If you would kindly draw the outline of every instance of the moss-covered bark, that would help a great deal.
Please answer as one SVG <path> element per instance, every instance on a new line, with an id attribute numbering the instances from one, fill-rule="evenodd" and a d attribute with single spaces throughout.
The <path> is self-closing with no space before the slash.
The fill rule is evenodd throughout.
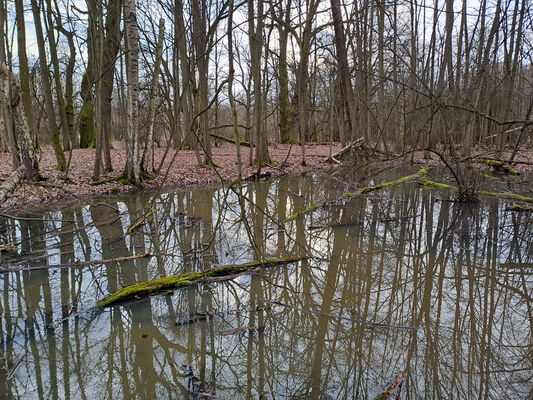
<path id="1" fill-rule="evenodd" d="M 480 158 L 474 158 L 470 160 L 473 163 L 480 163 L 492 168 L 495 172 L 499 172 L 504 173 L 511 175 L 519 175 L 519 173 L 512 164 L 502 161 L 490 159 Z"/>
<path id="2" fill-rule="evenodd" d="M 233 144 L 236 144 L 236 140 L 234 138 L 230 138 L 225 136 L 214 133 L 210 133 L 210 136 Z M 250 147 L 250 142 L 249 142 L 245 140 L 240 140 L 239 143 L 241 146 L 245 146 Z"/>
<path id="3" fill-rule="evenodd" d="M 259 261 L 254 261 L 243 264 L 228 265 L 210 268 L 204 271 L 188 273 L 155 279 L 125 287 L 110 295 L 100 302 L 93 308 L 104 308 L 128 300 L 135 298 L 158 294 L 171 290 L 186 287 L 199 282 L 208 277 L 214 277 L 238 274 L 255 269 L 257 267 L 272 267 L 296 262 L 305 259 L 300 257 L 290 257 L 281 259 L 267 259 Z"/>

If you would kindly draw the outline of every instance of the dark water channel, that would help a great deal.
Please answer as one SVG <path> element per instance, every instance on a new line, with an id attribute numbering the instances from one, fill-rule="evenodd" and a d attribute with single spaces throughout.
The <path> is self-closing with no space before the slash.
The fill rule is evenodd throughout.
<path id="1" fill-rule="evenodd" d="M 393 393 L 403 399 L 529 399 L 533 397 L 533 302 L 533 214 L 504 212 L 505 201 L 487 198 L 472 206 L 450 202 L 451 193 L 410 183 L 330 205 L 280 227 L 277 222 L 310 205 L 334 199 L 344 191 L 370 183 L 355 176 L 341 174 L 335 177 L 318 176 L 294 177 L 243 186 L 244 203 L 233 191 L 221 188 L 155 195 L 147 193 L 110 198 L 0 221 L 1 240 L 17 250 L 2 254 L 0 276 L 0 399 L 178 399 L 182 398 L 257 399 L 374 399 L 403 373 L 401 389 Z M 271 268 L 224 282 L 203 284 L 169 294 L 134 301 L 102 311 L 89 310 L 101 298 L 123 286 L 163 276 L 256 259 L 260 253 L 267 257 L 310 256 L 307 260 L 288 266 Z M 51 266 L 89 260 L 111 259 L 149 252 L 156 257 L 57 269 Z M 156 217 L 131 236 L 123 233 L 151 204 L 156 210 Z M 532 196 L 533 179 L 518 177 L 518 183 L 491 183 L 500 190 L 512 189 Z M 406 174 L 405 169 L 377 175 L 372 182 L 388 181 Z M 224 336 L 220 332 L 239 327 L 255 327 L 260 329 Z"/>

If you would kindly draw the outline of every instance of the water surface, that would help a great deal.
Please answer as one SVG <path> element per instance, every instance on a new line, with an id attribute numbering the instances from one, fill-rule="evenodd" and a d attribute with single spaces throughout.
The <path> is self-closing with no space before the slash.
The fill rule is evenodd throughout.
<path id="1" fill-rule="evenodd" d="M 531 214 L 504 212 L 506 202 L 488 197 L 473 205 L 453 203 L 449 192 L 408 183 L 366 196 L 334 202 L 289 224 L 277 224 L 295 211 L 339 197 L 342 191 L 403 176 L 406 170 L 384 172 L 369 180 L 353 174 L 293 177 L 242 186 L 242 192 L 218 188 L 155 195 L 148 193 L 115 197 L 0 221 L 1 242 L 17 249 L 2 254 L 0 279 L 0 398 L 53 399 L 255 398 L 274 399 L 375 398 L 403 373 L 400 398 L 527 399 L 533 395 L 532 297 L 533 293 L 533 231 Z M 90 310 L 104 296 L 124 286 L 162 276 L 202 270 L 211 266 L 245 262 L 262 257 L 304 256 L 308 259 L 293 265 L 265 269 L 225 282 L 204 284 L 147 299 L 140 299 L 102 311 Z M 112 259 L 151 252 L 155 257 L 74 267 L 68 265 L 77 261 Z M 517 183 L 490 183 L 500 190 L 512 190 L 531 195 L 532 180 L 520 177 Z M 129 226 L 151 208 L 157 214 L 132 235 L 124 235 Z M 220 332 L 240 327 L 259 329 L 226 336 Z"/>

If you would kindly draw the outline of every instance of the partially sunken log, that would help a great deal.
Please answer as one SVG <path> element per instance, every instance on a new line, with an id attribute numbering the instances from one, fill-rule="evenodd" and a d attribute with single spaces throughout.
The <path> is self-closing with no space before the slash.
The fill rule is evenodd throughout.
<path id="1" fill-rule="evenodd" d="M 533 198 L 512 193 L 503 193 L 484 191 L 475 191 L 476 195 L 483 196 L 494 197 L 506 200 L 510 200 L 527 203 L 533 203 Z M 428 186 L 432 186 L 438 188 L 456 190 L 454 191 L 460 190 L 456 186 L 450 185 L 443 183 L 436 182 L 429 180 L 424 180 L 421 185 Z"/>
<path id="2" fill-rule="evenodd" d="M 358 190 L 355 192 L 347 192 L 342 195 L 340 199 L 348 199 L 356 196 L 370 193 L 376 191 L 399 184 L 410 181 L 418 179 L 426 175 L 429 171 L 429 167 L 422 167 L 419 171 L 414 174 L 403 177 L 393 181 L 387 182 L 373 186 L 369 186 Z M 329 202 L 323 203 L 309 206 L 308 208 L 304 210 L 298 211 L 287 218 L 282 223 L 290 222 L 304 215 L 312 212 L 330 203 Z M 332 201 L 335 202 L 339 199 Z"/>
<path id="3" fill-rule="evenodd" d="M 268 259 L 260 261 L 254 261 L 243 264 L 235 264 L 216 267 L 211 268 L 204 271 L 188 273 L 155 279 L 125 287 L 110 295 L 100 302 L 93 308 L 104 308 L 127 300 L 159 294 L 171 290 L 187 287 L 200 282 L 209 277 L 217 277 L 237 274 L 252 270 L 258 267 L 272 267 L 297 262 L 306 259 L 301 257 L 290 257 L 281 259 Z"/>

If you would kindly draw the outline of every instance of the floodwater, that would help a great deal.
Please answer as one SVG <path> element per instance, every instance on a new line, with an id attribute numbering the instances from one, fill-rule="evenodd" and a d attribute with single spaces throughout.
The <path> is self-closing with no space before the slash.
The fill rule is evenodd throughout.
<path id="1" fill-rule="evenodd" d="M 5 399 L 249 399 L 373 399 L 395 382 L 399 384 L 392 395 L 404 399 L 524 399 L 533 398 L 533 233 L 532 214 L 505 212 L 505 201 L 485 197 L 473 206 L 451 202 L 452 193 L 408 183 L 349 200 L 335 201 L 296 221 L 277 225 L 295 211 L 336 198 L 344 191 L 406 175 L 405 169 L 380 173 L 369 180 L 350 174 L 304 176 L 244 185 L 242 191 L 218 188 L 161 194 L 145 193 L 115 197 L 0 221 L 0 240 L 17 249 L 1 254 L 0 293 L 0 398 Z M 90 309 L 103 297 L 124 286 L 158 277 L 257 259 L 261 257 L 307 256 L 305 262 L 266 269 L 223 282 L 211 282 L 98 311 Z M 513 183 L 492 182 L 493 187 L 532 195 L 533 179 L 521 176 Z M 132 234 L 124 235 L 129 226 L 152 207 L 157 215 Z M 79 261 L 115 259 L 144 253 L 155 256 L 91 265 L 71 265 Z M 246 328 L 236 334 L 221 334 L 234 328 Z"/>

